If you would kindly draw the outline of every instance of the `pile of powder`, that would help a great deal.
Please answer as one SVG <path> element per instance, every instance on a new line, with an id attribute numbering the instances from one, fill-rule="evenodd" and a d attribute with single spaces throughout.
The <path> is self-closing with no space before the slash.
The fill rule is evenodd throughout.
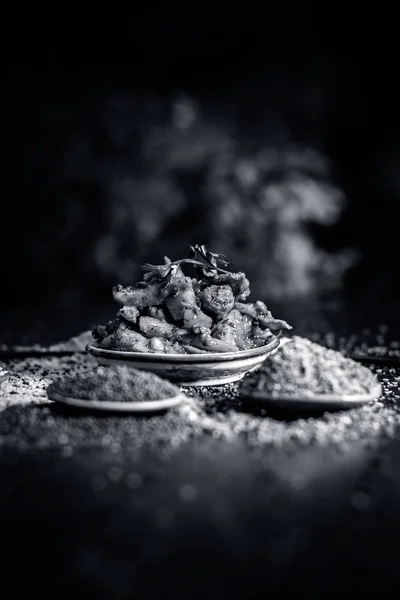
<path id="1" fill-rule="evenodd" d="M 240 385 L 236 384 L 208 388 L 200 387 L 182 388 L 186 395 L 195 398 L 195 403 L 184 402 L 178 408 L 181 417 L 188 421 L 198 436 L 200 431 L 220 440 L 231 441 L 240 438 L 244 439 L 249 448 L 258 449 L 270 446 L 284 449 L 290 452 L 298 447 L 310 446 L 335 447 L 340 451 L 345 451 L 348 445 L 354 442 L 372 444 L 382 438 L 389 439 L 397 436 L 400 429 L 400 369 L 386 368 L 373 368 L 381 383 L 383 392 L 381 399 L 350 410 L 333 412 L 316 413 L 312 416 L 293 411 L 277 413 L 269 407 L 260 407 L 240 398 Z"/>
<path id="2" fill-rule="evenodd" d="M 83 373 L 79 373 L 59 379 L 50 385 L 49 389 L 65 396 L 91 401 L 99 401 L 138 402 L 155 401 L 176 396 L 179 392 L 179 388 L 168 381 L 150 372 L 134 369 L 127 366 L 121 366 L 111 367 L 101 366 L 97 368 Z"/>
<path id="3" fill-rule="evenodd" d="M 44 346 L 38 343 L 30 344 L 9 345 L 5 344 L 0 344 L 0 353 L 7 355 L 14 354 L 12 353 L 20 354 L 32 352 L 40 354 L 46 354 L 68 352 L 68 353 L 77 352 L 85 352 L 87 344 L 93 344 L 94 341 L 91 330 L 86 330 L 76 336 L 74 336 L 65 341 L 58 342 L 49 346 Z"/>
<path id="4" fill-rule="evenodd" d="M 49 352 L 66 351 L 70 352 L 74 351 L 81 352 L 85 351 L 88 344 L 93 344 L 94 340 L 91 330 L 87 330 L 77 335 L 72 337 L 66 341 L 57 343 L 49 346 L 48 349 Z"/>
<path id="5" fill-rule="evenodd" d="M 59 403 L 46 402 L 25 404 L 15 403 L 9 404 L 0 414 L 0 452 L 29 449 L 31 453 L 48 448 L 59 449 L 64 456 L 76 455 L 83 449 L 100 447 L 109 449 L 116 454 L 155 450 L 164 458 L 179 447 L 188 443 L 226 443 L 244 443 L 253 454 L 268 452 L 268 448 L 276 448 L 290 456 L 297 456 L 299 449 L 307 447 L 336 449 L 339 453 L 346 452 L 351 444 L 373 446 L 383 440 L 396 439 L 400 432 L 400 369 L 383 368 L 375 370 L 382 384 L 383 394 L 381 399 L 351 410 L 320 414 L 312 417 L 291 413 L 285 416 L 274 415 L 269 407 L 261 408 L 240 399 L 236 383 L 212 387 L 188 387 L 183 389 L 188 398 L 165 415 L 156 413 L 148 417 L 126 415 L 122 416 L 81 414 L 65 409 Z"/>
<path id="6" fill-rule="evenodd" d="M 334 350 L 322 346 L 302 337 L 294 336 L 291 342 L 286 344 L 272 357 L 266 361 L 260 369 L 244 379 L 240 391 L 248 395 L 260 392 L 273 398 L 284 396 L 297 396 L 310 397 L 323 394 L 348 395 L 367 394 L 378 384 L 376 377 L 370 370 L 364 366 Z"/>
<path id="7" fill-rule="evenodd" d="M 96 363 L 89 355 L 75 355 L 71 357 L 45 357 L 32 360 L 15 360 L 8 363 L 11 378 L 0 386 L 0 454 L 17 449 L 34 453 L 47 448 L 58 449 L 65 456 L 77 455 L 81 450 L 100 446 L 118 454 L 125 452 L 132 456 L 133 451 L 146 451 L 150 447 L 165 456 L 191 441 L 207 443 L 207 438 L 214 443 L 243 443 L 257 454 L 274 447 L 291 456 L 297 454 L 299 447 L 333 447 L 344 453 L 352 443 L 374 445 L 376 441 L 395 439 L 400 433 L 400 369 L 370 367 L 382 383 L 383 394 L 380 400 L 346 411 L 302 416 L 292 411 L 288 414 L 275 415 L 269 407 L 262 408 L 240 399 L 238 385 L 234 383 L 218 386 L 181 388 L 188 398 L 165 415 L 154 414 L 150 417 L 101 415 L 78 414 L 46 399 L 46 388 L 51 381 L 93 368 Z"/>

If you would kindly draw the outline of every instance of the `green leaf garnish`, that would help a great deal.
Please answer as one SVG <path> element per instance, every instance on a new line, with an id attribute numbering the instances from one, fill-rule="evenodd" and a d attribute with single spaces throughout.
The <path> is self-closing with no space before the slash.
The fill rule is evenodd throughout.
<path id="1" fill-rule="evenodd" d="M 144 281 L 150 282 L 159 281 L 166 278 L 170 274 L 173 263 L 168 257 L 164 257 L 164 264 L 158 265 L 154 265 L 147 263 L 141 266 L 145 273 L 143 277 Z"/>
<path id="2" fill-rule="evenodd" d="M 172 276 L 177 275 L 179 270 L 183 264 L 190 264 L 200 268 L 205 276 L 218 272 L 229 273 L 219 265 L 227 266 L 229 264 L 226 260 L 224 255 L 209 252 L 204 245 L 190 246 L 191 257 L 172 262 L 168 257 L 164 257 L 164 264 L 158 265 L 154 265 L 147 263 L 141 266 L 145 273 L 143 277 L 144 281 L 151 283 L 161 282 L 171 278 Z"/>
<path id="3" fill-rule="evenodd" d="M 209 265 L 219 270 L 223 271 L 219 265 L 228 266 L 229 262 L 226 261 L 226 257 L 222 254 L 212 253 L 206 249 L 205 245 L 198 245 L 190 246 L 191 252 L 191 258 L 196 259 L 200 258 L 200 260 L 206 261 Z"/>

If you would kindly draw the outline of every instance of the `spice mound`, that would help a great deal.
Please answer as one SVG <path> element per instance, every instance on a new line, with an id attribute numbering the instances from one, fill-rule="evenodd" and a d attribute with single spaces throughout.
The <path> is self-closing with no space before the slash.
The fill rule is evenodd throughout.
<path id="1" fill-rule="evenodd" d="M 178 387 L 150 372 L 134 369 L 126 366 L 108 367 L 101 366 L 95 369 L 57 380 L 49 386 L 48 391 L 52 391 L 64 396 L 88 401 L 121 402 L 146 402 L 175 397 L 180 391 Z"/>
<path id="2" fill-rule="evenodd" d="M 243 380 L 240 390 L 248 395 L 261 393 L 268 397 L 275 398 L 286 396 L 311 397 L 321 395 L 368 395 L 378 382 L 374 374 L 367 368 L 335 351 L 298 336 L 293 336 L 291 342 L 284 345 L 274 356 L 269 358 L 260 369 Z"/>
<path id="3" fill-rule="evenodd" d="M 86 346 L 94 341 L 91 330 L 85 330 L 79 334 L 70 338 L 67 340 L 52 344 L 49 346 L 43 345 L 39 343 L 29 344 L 20 344 L 14 345 L 0 344 L 0 352 L 8 354 L 31 353 L 33 352 L 39 354 L 68 353 L 79 353 L 86 352 Z"/>

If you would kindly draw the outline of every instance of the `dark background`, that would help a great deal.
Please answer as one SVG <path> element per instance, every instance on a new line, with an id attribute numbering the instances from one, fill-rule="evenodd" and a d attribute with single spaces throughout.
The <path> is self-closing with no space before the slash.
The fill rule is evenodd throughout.
<path id="1" fill-rule="evenodd" d="M 212 250 L 226 253 L 234 269 L 244 269 L 251 279 L 254 298 L 264 298 L 283 319 L 294 304 L 311 308 L 320 332 L 317 306 L 328 301 L 342 312 L 329 334 L 340 341 L 341 326 L 348 317 L 354 344 L 366 344 L 360 323 L 397 317 L 400 196 L 399 156 L 400 152 L 398 19 L 382 2 L 361 7 L 332 3 L 243 1 L 133 6 L 56 6 L 28 16 L 26 7 L 16 6 L 14 19 L 2 14 L 1 128 L 2 202 L 0 240 L 2 262 L 0 327 L 2 343 L 31 337 L 59 341 L 114 312 L 110 286 L 136 280 L 141 262 L 160 260 L 165 253 L 178 259 L 191 243 L 206 243 Z M 2 446 L 0 507 L 3 589 L 12 584 L 15 597 L 26 583 L 45 597 L 127 598 L 137 588 L 136 598 L 153 598 L 172 591 L 175 597 L 250 598 L 286 596 L 335 598 L 347 591 L 362 593 L 398 587 L 399 510 L 398 376 L 389 368 L 380 374 L 386 386 L 385 400 L 374 409 L 332 416 L 331 430 L 324 419 L 295 419 L 293 445 L 282 422 L 282 442 L 252 455 L 245 445 L 220 444 L 207 436 L 199 445 L 185 446 L 165 459 L 159 452 L 141 457 L 135 450 L 143 440 L 132 434 L 132 444 L 115 456 L 107 446 L 96 451 L 96 439 L 111 426 L 110 416 L 77 419 L 54 409 L 46 419 L 37 405 L 18 406 L 18 395 L 3 412 L 2 431 L 16 444 L 29 439 L 27 453 Z M 181 502 L 178 492 L 188 482 L 198 491 L 198 498 L 189 506 Z M 142 488 L 128 491 L 126 475 L 140 472 Z M 69 428 L 73 434 L 60 460 L 61 436 Z M 160 515 L 176 517 L 176 526 L 164 529 Z M 101 494 L 90 486 L 97 481 L 109 482 Z M 110 466 L 118 467 L 122 479 L 111 481 Z M 55 447 L 44 450 L 47 435 L 56 440 Z M 50 373 L 56 373 L 58 360 L 49 359 Z M 387 338 L 379 334 L 376 342 L 381 350 Z"/>
<path id="2" fill-rule="evenodd" d="M 400 136 L 397 33 L 394 13 L 382 4 L 360 9 L 331 4 L 296 3 L 288 0 L 275 4 L 250 1 L 181 6 L 173 3 L 163 9 L 149 4 L 125 13 L 106 13 L 107 27 L 83 26 L 80 14 L 70 11 L 74 27 L 62 18 L 48 26 L 37 14 L 32 28 L 27 17 L 23 28 L 3 55 L 3 108 L 1 112 L 3 186 L 0 231 L 4 308 L 54 305 L 68 314 L 79 306 L 112 305 L 111 285 L 136 281 L 141 263 L 161 261 L 165 253 L 175 260 L 185 254 L 189 244 L 204 243 L 213 251 L 226 253 L 233 270 L 246 270 L 255 294 L 275 306 L 285 299 L 296 302 L 302 297 L 381 305 L 383 297 L 396 304 L 400 289 L 398 277 L 398 227 L 400 212 Z"/>

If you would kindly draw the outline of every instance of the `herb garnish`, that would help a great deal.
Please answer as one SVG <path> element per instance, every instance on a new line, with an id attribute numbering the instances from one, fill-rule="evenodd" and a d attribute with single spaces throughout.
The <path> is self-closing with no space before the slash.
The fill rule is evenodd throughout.
<path id="1" fill-rule="evenodd" d="M 161 281 L 176 275 L 183 276 L 181 269 L 181 265 L 186 264 L 191 264 L 201 269 L 204 275 L 209 275 L 216 272 L 231 273 L 223 268 L 219 265 L 226 266 L 229 264 L 226 260 L 225 255 L 213 253 L 206 249 L 205 245 L 190 246 L 191 253 L 189 257 L 172 262 L 168 257 L 164 256 L 164 264 L 158 265 L 154 265 L 147 263 L 141 266 L 145 272 L 143 279 L 147 282 Z"/>

